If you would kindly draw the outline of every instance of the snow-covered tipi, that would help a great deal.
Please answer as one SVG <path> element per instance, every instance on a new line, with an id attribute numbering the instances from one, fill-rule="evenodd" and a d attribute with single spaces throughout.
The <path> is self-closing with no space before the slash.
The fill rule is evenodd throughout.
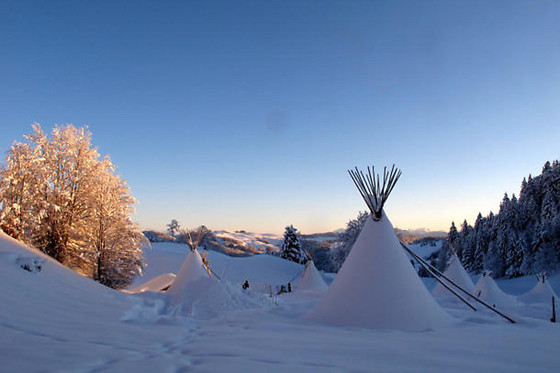
<path id="1" fill-rule="evenodd" d="M 299 280 L 295 286 L 296 291 L 324 291 L 328 289 L 328 286 L 319 272 L 311 259 L 309 259 L 305 264 L 305 269 Z"/>
<path id="2" fill-rule="evenodd" d="M 499 287 L 495 281 L 491 276 L 491 271 L 484 271 L 473 289 L 472 294 L 476 297 L 495 307 L 513 307 L 517 305 L 517 301 L 514 296 L 504 293 Z"/>
<path id="3" fill-rule="evenodd" d="M 192 310 L 192 305 L 194 301 L 198 300 L 207 288 L 213 285 L 214 281 L 209 272 L 207 267 L 199 253 L 195 248 L 189 252 L 174 280 L 167 292 L 169 295 L 169 302 L 171 307 L 181 306 L 183 313 L 190 313 Z"/>
<path id="4" fill-rule="evenodd" d="M 449 286 L 454 286 L 450 283 L 444 278 L 446 277 L 452 281 L 457 285 L 463 289 L 471 293 L 474 288 L 474 284 L 471 278 L 466 271 L 462 265 L 459 259 L 455 253 L 453 253 L 448 263 L 447 269 L 445 270 L 444 275 L 440 280 L 443 281 Z M 452 293 L 442 285 L 438 282 L 436 286 L 432 289 L 432 294 L 437 295 L 452 295 Z"/>
<path id="5" fill-rule="evenodd" d="M 382 184 L 379 175 L 375 175 L 373 167 L 365 174 L 357 169 L 348 171 L 372 214 L 367 220 L 342 267 L 319 304 L 308 316 L 311 320 L 333 325 L 367 327 L 381 329 L 414 330 L 425 330 L 448 324 L 453 320 L 438 304 L 421 281 L 402 248 L 391 223 L 383 211 L 384 204 L 402 172 L 393 166 L 390 171 L 384 170 Z"/>
<path id="6" fill-rule="evenodd" d="M 518 297 L 519 300 L 526 303 L 549 303 L 552 301 L 552 297 L 556 297 L 555 302 L 559 302 L 560 300 L 550 285 L 548 281 L 548 273 L 542 273 L 537 275 L 536 276 L 538 281 L 534 288 L 528 292 Z"/>

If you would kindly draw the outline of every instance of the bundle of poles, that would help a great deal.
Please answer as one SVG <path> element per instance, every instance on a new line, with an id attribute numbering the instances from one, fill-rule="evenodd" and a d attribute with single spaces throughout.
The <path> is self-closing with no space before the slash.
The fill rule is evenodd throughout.
<path id="1" fill-rule="evenodd" d="M 464 289 L 446 276 L 440 271 L 428 262 L 415 253 L 402 242 L 400 243 L 404 250 L 410 254 L 419 264 L 439 282 L 442 286 L 448 290 L 471 309 L 477 311 L 476 307 L 469 303 L 467 299 L 458 292 L 460 292 L 487 308 L 496 313 L 507 320 L 512 323 L 516 323 L 513 319 L 498 310 L 494 307 L 485 302 Z"/>

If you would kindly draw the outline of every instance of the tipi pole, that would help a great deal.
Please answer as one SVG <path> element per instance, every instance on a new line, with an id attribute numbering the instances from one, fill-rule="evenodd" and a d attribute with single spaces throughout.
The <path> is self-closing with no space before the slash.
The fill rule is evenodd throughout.
<path id="1" fill-rule="evenodd" d="M 438 282 L 445 288 L 448 290 L 460 300 L 464 303 L 474 311 L 477 311 L 477 309 L 467 301 L 464 297 L 459 294 L 454 290 L 439 277 L 431 268 L 426 266 L 417 258 L 415 253 L 409 251 L 409 254 L 413 256 L 425 270 L 427 270 L 435 279 Z M 408 250 L 409 249 L 404 246 L 403 247 L 408 251 Z"/>
<path id="2" fill-rule="evenodd" d="M 476 297 L 458 285 L 429 263 L 420 257 L 406 246 L 404 243 L 400 242 L 401 246 L 412 256 L 425 268 L 427 269 L 428 267 L 434 271 L 438 275 L 442 277 L 458 289 L 468 296 L 473 299 L 477 302 L 483 305 L 512 323 L 517 323 L 509 317 L 488 304 L 477 297 Z"/>
<path id="3" fill-rule="evenodd" d="M 436 281 L 440 283 L 441 285 L 452 293 L 470 308 L 474 311 L 479 311 L 471 304 L 470 304 L 468 300 L 467 300 L 454 290 L 448 285 L 433 271 L 428 267 L 421 266 L 436 279 Z M 419 264 L 422 265 L 422 263 Z"/>

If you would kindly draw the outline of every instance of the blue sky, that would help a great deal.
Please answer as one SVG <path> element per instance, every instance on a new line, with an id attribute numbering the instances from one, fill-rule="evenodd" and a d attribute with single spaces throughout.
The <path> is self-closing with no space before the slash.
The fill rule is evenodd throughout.
<path id="1" fill-rule="evenodd" d="M 5 151 L 38 121 L 48 131 L 55 124 L 88 125 L 101 155 L 110 155 L 138 201 L 136 219 L 143 228 L 163 229 L 173 217 L 184 226 L 206 225 L 214 229 L 235 229 L 279 233 L 290 223 L 306 233 L 338 229 L 365 207 L 346 172 L 347 168 L 397 164 L 404 172 L 385 208 L 395 227 L 447 230 L 452 220 L 473 222 L 478 212 L 497 211 L 503 192 L 518 193 L 523 176 L 539 173 L 545 161 L 560 158 L 560 3 L 556 1 L 29 1 L 4 1 L 0 9 L 0 150 Z"/>

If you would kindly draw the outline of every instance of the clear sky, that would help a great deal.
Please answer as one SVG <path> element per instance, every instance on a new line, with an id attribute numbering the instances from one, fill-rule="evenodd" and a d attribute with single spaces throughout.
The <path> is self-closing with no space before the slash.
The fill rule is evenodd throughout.
<path id="1" fill-rule="evenodd" d="M 206 225 L 211 228 L 279 233 L 290 223 L 306 234 L 340 228 L 366 206 L 346 173 L 348 168 L 397 164 L 404 172 L 385 208 L 395 227 L 447 230 L 452 220 L 473 222 L 478 212 L 497 211 L 504 192 L 518 193 L 522 177 L 539 173 L 545 161 L 560 158 L 560 1 L 548 1 L 33 1 L 3 1 L 0 6 L 0 150 L 5 151 L 38 121 L 48 131 L 56 124 L 88 125 L 101 155 L 110 155 L 138 201 L 136 219 L 143 228 L 163 229 L 173 217 L 184 226 Z"/>

